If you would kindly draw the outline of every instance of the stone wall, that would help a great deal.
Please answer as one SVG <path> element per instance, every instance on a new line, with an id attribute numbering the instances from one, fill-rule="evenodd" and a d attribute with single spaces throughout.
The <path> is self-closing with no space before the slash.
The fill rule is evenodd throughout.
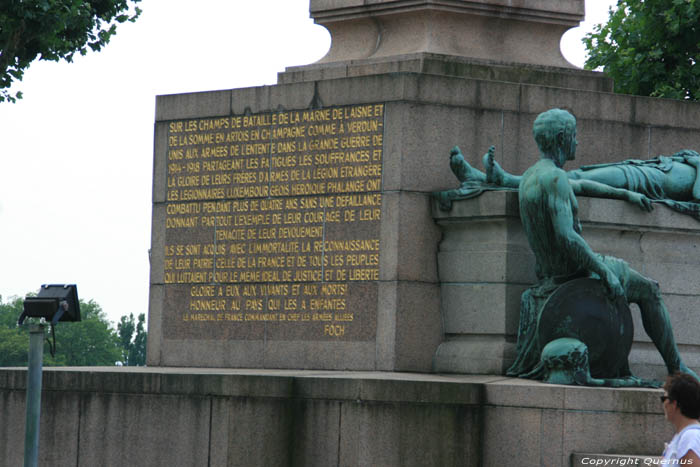
<path id="1" fill-rule="evenodd" d="M 674 430 L 664 419 L 656 390 L 621 390 L 559 386 L 492 376 L 446 376 L 368 372 L 323 372 L 228 370 L 184 370 L 155 368 L 45 368 L 43 383 L 39 464 L 62 466 L 188 466 L 345 466 L 368 465 L 395 466 L 562 466 L 569 465 L 574 453 L 658 455 Z M 14 466 L 22 463 L 25 409 L 25 369 L 0 369 L 0 465 Z"/>

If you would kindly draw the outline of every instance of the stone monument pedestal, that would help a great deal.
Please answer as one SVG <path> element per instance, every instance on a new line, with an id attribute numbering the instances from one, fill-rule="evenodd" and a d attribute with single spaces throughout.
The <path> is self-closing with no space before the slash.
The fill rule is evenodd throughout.
<path id="1" fill-rule="evenodd" d="M 520 174 L 537 160 L 538 151 L 532 138 L 532 123 L 538 114 L 554 106 L 568 109 L 578 118 L 579 165 L 673 153 L 684 148 L 700 148 L 700 104 L 611 94 L 611 81 L 599 73 L 576 70 L 562 60 L 555 36 L 583 19 L 583 0 L 557 2 L 489 0 L 391 1 L 311 0 L 312 17 L 331 31 L 334 45 L 321 63 L 286 69 L 276 86 L 159 96 L 156 106 L 152 246 L 148 365 L 179 366 L 490 373 L 502 374 L 514 356 L 520 293 L 534 281 L 532 256 L 519 224 L 515 195 L 492 192 L 474 200 L 457 203 L 450 214 L 436 211 L 430 193 L 458 186 L 449 168 L 449 149 L 457 144 L 475 168 L 488 147 L 495 144 L 497 161 L 507 170 Z M 619 256 L 661 284 L 687 364 L 697 366 L 694 358 L 696 286 L 691 280 L 700 266 L 694 258 L 695 221 L 659 207 L 651 216 L 617 201 L 583 200 L 581 210 L 586 239 L 595 250 Z M 659 375 L 660 361 L 637 321 L 633 371 L 640 376 Z M 506 42 L 464 35 L 497 30 Z M 614 211 L 620 216 L 596 221 Z M 524 49 L 502 44 L 530 44 Z"/>
<path id="2" fill-rule="evenodd" d="M 443 231 L 438 256 L 439 275 L 441 282 L 441 305 L 446 339 L 435 353 L 434 368 L 436 372 L 502 374 L 514 362 L 521 292 L 537 281 L 534 272 L 534 256 L 529 249 L 518 215 L 517 192 L 487 192 L 476 198 L 455 202 L 450 212 L 441 211 L 435 202 L 432 213 Z M 700 263 L 700 223 L 694 219 L 674 212 L 658 204 L 652 213 L 643 212 L 632 204 L 614 200 L 578 197 L 580 218 L 584 237 L 594 251 L 624 259 L 637 271 L 659 282 L 668 308 L 678 347 L 688 366 L 700 368 L 700 342 L 696 330 L 696 312 L 700 307 L 700 289 L 693 280 Z M 634 341 L 629 360 L 632 373 L 638 377 L 664 380 L 667 371 L 659 354 L 644 331 L 637 307 L 633 305 Z"/>

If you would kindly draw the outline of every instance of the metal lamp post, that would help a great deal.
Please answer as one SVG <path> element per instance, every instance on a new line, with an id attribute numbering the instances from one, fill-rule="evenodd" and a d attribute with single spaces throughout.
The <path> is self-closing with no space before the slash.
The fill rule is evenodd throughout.
<path id="1" fill-rule="evenodd" d="M 24 455 L 24 467 L 37 467 L 39 442 L 43 359 L 43 351 L 46 321 L 51 323 L 52 334 L 59 321 L 80 321 L 80 312 L 76 285 L 43 285 L 36 297 L 27 297 L 23 304 L 23 311 L 18 320 L 18 325 L 23 325 L 26 318 L 39 318 L 39 322 L 28 324 L 30 338 L 27 383 L 25 438 Z M 55 333 L 52 351 L 52 356 L 55 351 Z"/>

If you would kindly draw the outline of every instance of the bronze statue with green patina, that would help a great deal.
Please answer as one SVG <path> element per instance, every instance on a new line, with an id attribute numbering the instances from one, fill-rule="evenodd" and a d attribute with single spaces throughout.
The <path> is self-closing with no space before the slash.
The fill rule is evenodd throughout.
<path id="1" fill-rule="evenodd" d="M 540 151 L 540 159 L 518 179 L 520 214 L 523 226 L 536 260 L 536 271 L 539 282 L 523 294 L 516 361 L 508 371 L 508 375 L 546 378 L 549 373 L 543 372 L 552 360 L 576 357 L 578 362 L 569 362 L 573 366 L 579 366 L 586 347 L 563 330 L 561 336 L 543 353 L 549 342 L 541 342 L 543 326 L 541 312 L 548 298 L 564 283 L 589 276 L 600 280 L 610 301 L 626 300 L 639 306 L 645 331 L 657 347 L 670 374 L 677 371 L 692 373 L 682 361 L 673 336 L 670 320 L 657 283 L 632 269 L 623 260 L 594 253 L 582 236 L 577 214 L 576 194 L 623 199 L 634 203 L 645 209 L 651 209 L 651 204 L 647 195 L 580 176 L 573 176 L 562 169 L 566 161 L 574 159 L 577 144 L 575 118 L 565 110 L 553 109 L 539 115 L 534 123 L 533 134 Z M 650 383 L 634 378 L 629 372 L 624 354 L 624 362 L 613 375 L 604 375 L 604 379 L 593 378 L 585 372 L 585 377 L 569 383 L 622 386 L 646 385 Z M 566 382 L 559 372 L 552 382 Z"/>
<path id="2" fill-rule="evenodd" d="M 624 161 L 584 166 L 578 169 L 565 172 L 577 194 L 626 200 L 641 205 L 644 209 L 651 210 L 651 202 L 663 204 L 681 213 L 691 215 L 700 221 L 700 171 L 697 170 L 700 165 L 700 155 L 692 150 L 684 149 L 670 156 L 661 155 L 647 160 L 628 159 Z M 493 145 L 483 157 L 484 172 L 478 170 L 467 163 L 459 148 L 455 146 L 450 153 L 450 166 L 461 184 L 458 189 L 435 194 L 446 207 L 451 200 L 473 197 L 487 190 L 510 189 L 518 189 L 522 176 L 507 173 L 495 160 L 494 155 L 495 149 Z M 586 190 L 588 185 L 581 186 L 575 181 L 586 181 L 595 182 L 606 187 L 597 186 L 592 192 Z"/>

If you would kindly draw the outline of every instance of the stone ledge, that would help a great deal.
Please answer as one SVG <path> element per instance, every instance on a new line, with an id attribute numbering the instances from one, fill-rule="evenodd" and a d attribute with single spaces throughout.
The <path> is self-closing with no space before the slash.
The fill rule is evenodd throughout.
<path id="1" fill-rule="evenodd" d="M 72 367 L 68 368 L 48 367 L 44 369 L 43 391 L 93 392 L 123 394 L 168 394 L 173 395 L 321 399 L 418 403 L 461 404 L 472 405 L 480 403 L 480 384 L 503 378 L 484 376 L 460 376 L 456 377 L 424 374 L 377 372 L 307 371 L 299 370 L 225 370 L 186 368 Z M 26 387 L 26 370 L 17 368 L 0 368 L 0 390 L 24 391 Z"/>
<path id="2" fill-rule="evenodd" d="M 431 9 L 454 12 L 496 16 L 500 18 L 521 19 L 536 21 L 556 22 L 571 26 L 577 26 L 584 16 L 584 3 L 577 0 L 561 0 L 556 2 L 537 0 L 527 0 L 516 5 L 510 0 L 471 1 L 467 2 L 462 0 L 395 0 L 391 1 L 381 0 L 368 1 L 364 0 L 311 0 L 310 11 L 313 18 L 320 22 L 324 21 L 354 19 L 371 14 L 383 14 L 410 11 L 418 9 Z"/>
<path id="3" fill-rule="evenodd" d="M 401 71 L 361 76 L 325 79 L 314 82 L 305 82 L 208 92 L 208 91 L 156 96 L 156 122 L 184 119 L 230 115 L 243 115 L 247 108 L 251 113 L 274 112 L 281 108 L 289 110 L 309 108 L 316 94 L 325 107 L 383 102 L 404 102 L 454 106 L 511 113 L 529 114 L 531 118 L 555 105 L 574 109 L 582 132 L 592 125 L 607 127 L 613 122 L 648 129 L 649 125 L 660 132 L 670 127 L 694 131 L 700 128 L 700 104 L 670 99 L 651 98 L 582 90 L 565 89 L 540 85 Z M 585 163 L 594 163 L 601 157 L 581 146 L 579 159 Z M 531 140 L 531 124 L 527 123 L 527 142 Z M 622 160 L 625 154 L 612 154 Z"/>
<path id="4" fill-rule="evenodd" d="M 662 409 L 658 402 L 661 389 L 631 388 L 598 388 L 547 384 L 537 381 L 493 375 L 453 375 L 418 373 L 234 369 L 226 370 L 189 368 L 134 367 L 45 367 L 42 390 L 77 393 L 92 392 L 119 394 L 142 394 L 276 398 L 321 399 L 379 402 L 391 402 L 496 406 L 606 412 L 662 414 Z M 26 387 L 26 368 L 0 368 L 0 391 L 24 391 Z"/>
<path id="5" fill-rule="evenodd" d="M 613 92 L 613 80 L 602 73 L 563 67 L 499 62 L 429 53 L 416 53 L 400 56 L 360 59 L 336 62 L 287 67 L 284 72 L 278 73 L 278 84 L 285 84 L 326 79 L 344 78 L 379 74 L 408 72 L 517 83 L 602 92 Z"/>
<path id="6" fill-rule="evenodd" d="M 700 232 L 700 222 L 689 216 L 678 213 L 663 205 L 657 204 L 652 212 L 644 212 L 631 203 L 617 200 L 577 196 L 579 207 L 578 216 L 584 227 L 583 236 L 586 237 L 585 225 L 618 228 L 623 227 L 630 230 L 685 232 Z M 444 211 L 439 208 L 437 201 L 433 199 L 433 216 L 438 224 L 460 222 L 465 219 L 474 220 L 503 217 L 519 217 L 518 196 L 517 191 L 490 191 L 470 200 L 455 201 L 450 211 Z"/>

